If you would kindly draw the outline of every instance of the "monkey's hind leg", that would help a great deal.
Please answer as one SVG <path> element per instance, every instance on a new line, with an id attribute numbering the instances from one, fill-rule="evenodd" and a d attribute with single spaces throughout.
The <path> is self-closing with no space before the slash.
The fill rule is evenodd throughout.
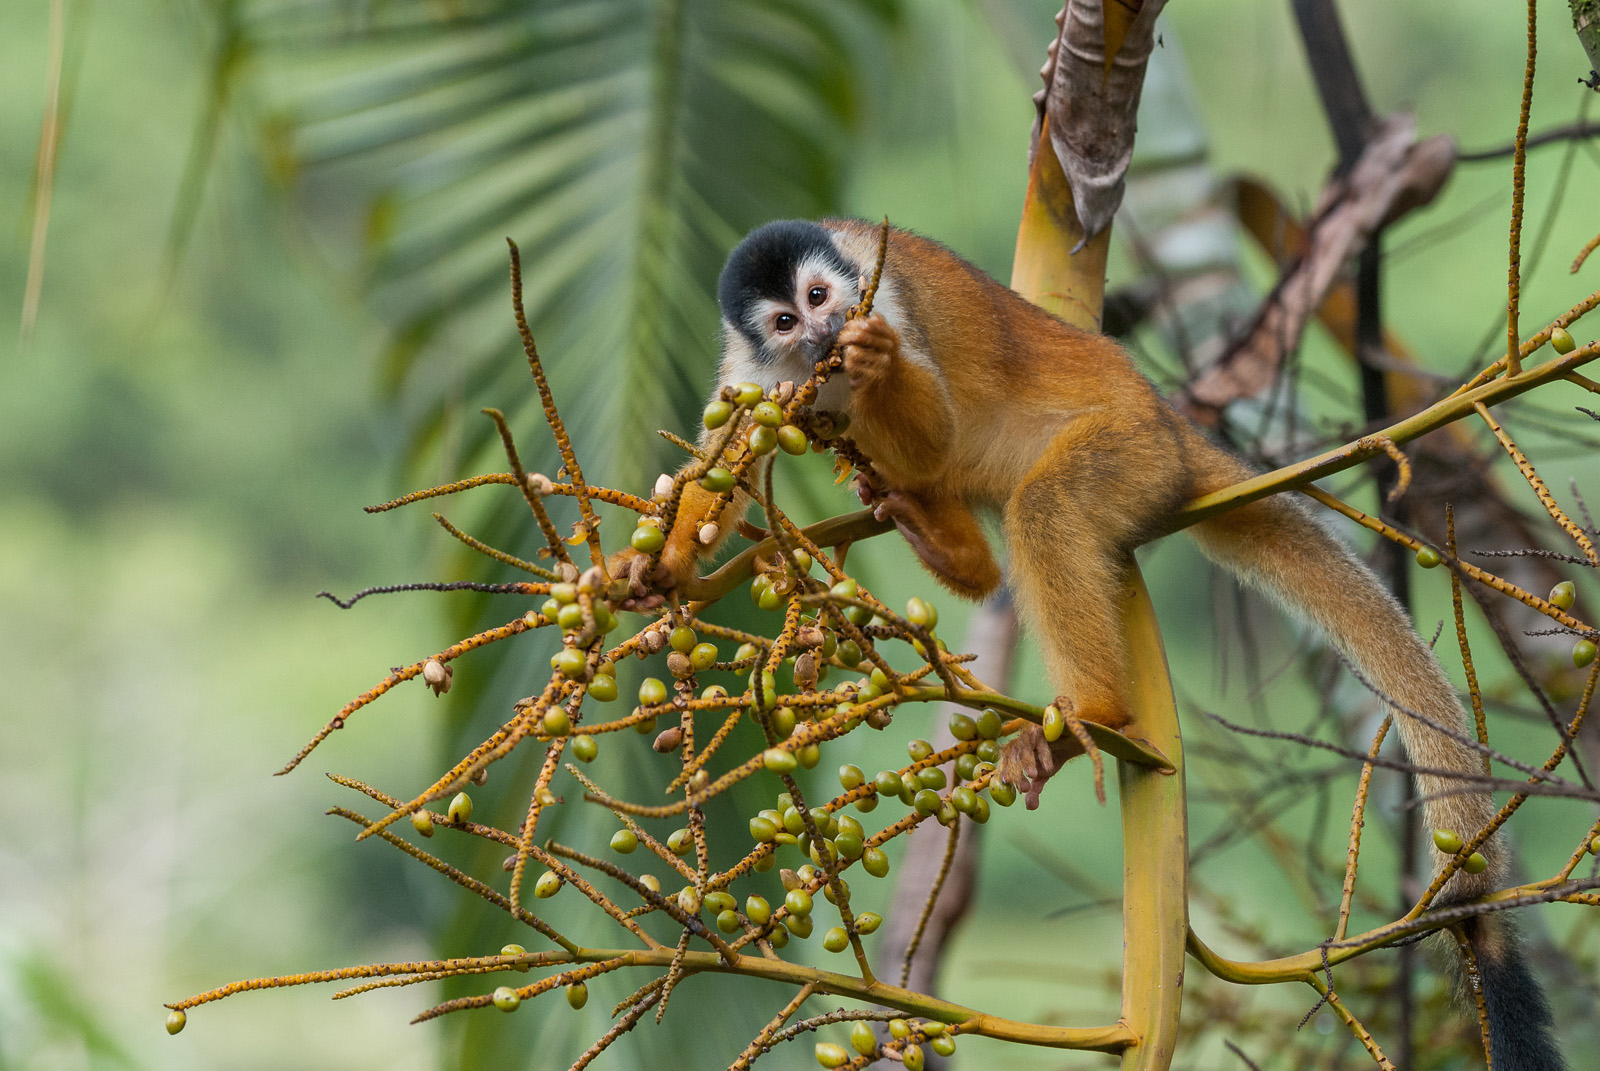
<path id="1" fill-rule="evenodd" d="M 1149 425 L 1131 430 L 1105 414 L 1088 414 L 1064 428 L 1018 486 L 1006 506 L 1004 519 L 1015 587 L 1026 618 L 1040 646 L 1053 686 L 1078 718 L 1121 730 L 1132 719 L 1126 698 L 1125 646 L 1119 611 L 1122 586 L 1132 561 L 1131 550 L 1155 519 L 1185 492 L 1181 460 Z M 1043 783 L 1082 749 L 1070 735 L 1047 746 L 1038 727 L 1029 727 L 1001 753 L 1001 775 L 1026 793 L 1029 806 L 1035 806 Z"/>
<path id="2" fill-rule="evenodd" d="M 1002 575 L 978 521 L 964 503 L 948 497 L 932 497 L 891 488 L 874 503 L 874 513 L 880 519 L 892 519 L 919 558 L 941 583 L 960 596 L 974 600 L 982 599 L 1000 585 Z"/>

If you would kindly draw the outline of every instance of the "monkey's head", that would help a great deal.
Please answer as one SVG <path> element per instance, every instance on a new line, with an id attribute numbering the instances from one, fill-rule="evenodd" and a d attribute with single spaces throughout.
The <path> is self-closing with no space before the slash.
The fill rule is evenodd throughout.
<path id="1" fill-rule="evenodd" d="M 719 279 L 718 298 L 724 325 L 724 378 L 746 379 L 770 387 L 784 380 L 803 381 L 829 349 L 860 293 L 861 269 L 840 251 L 830 230 L 810 221 L 776 221 L 752 231 L 730 254 Z"/>

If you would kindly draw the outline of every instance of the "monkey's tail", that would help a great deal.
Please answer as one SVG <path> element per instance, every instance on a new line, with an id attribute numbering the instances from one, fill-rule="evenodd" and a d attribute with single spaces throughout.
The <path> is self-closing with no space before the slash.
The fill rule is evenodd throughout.
<path id="1" fill-rule="evenodd" d="M 1461 780 L 1485 775 L 1483 755 L 1465 741 L 1471 739 L 1457 695 L 1432 652 L 1413 627 L 1406 612 L 1368 568 L 1317 523 L 1297 496 L 1279 495 L 1219 515 L 1188 530 L 1205 554 L 1320 628 L 1391 706 L 1409 761 L 1421 770 L 1416 774 L 1426 825 L 1470 838 L 1489 823 L 1495 812 L 1489 788 Z M 1477 956 L 1487 995 L 1494 1071 L 1561 1071 L 1565 1066 L 1550 1035 L 1550 1014 L 1539 986 L 1517 951 L 1508 921 L 1483 915 L 1474 930 L 1483 949 Z M 1250 468 L 1194 433 L 1186 445 L 1196 474 L 1196 492 L 1203 495 L 1251 476 Z M 1490 866 L 1477 876 L 1459 870 L 1442 892 L 1443 903 L 1474 899 L 1500 885 L 1507 872 L 1504 850 L 1493 836 L 1481 849 Z M 1439 868 L 1448 857 L 1432 852 Z"/>

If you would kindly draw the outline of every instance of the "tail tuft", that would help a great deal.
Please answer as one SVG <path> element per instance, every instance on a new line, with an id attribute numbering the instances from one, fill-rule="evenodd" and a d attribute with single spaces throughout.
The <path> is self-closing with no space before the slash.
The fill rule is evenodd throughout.
<path id="1" fill-rule="evenodd" d="M 1496 918 L 1493 925 L 1501 931 L 1496 940 L 1475 942 L 1478 967 L 1483 984 L 1489 1024 L 1492 1071 L 1566 1071 L 1567 1066 L 1555 1041 L 1553 1015 L 1548 1002 L 1527 961 L 1525 951 L 1510 932 L 1508 919 Z"/>

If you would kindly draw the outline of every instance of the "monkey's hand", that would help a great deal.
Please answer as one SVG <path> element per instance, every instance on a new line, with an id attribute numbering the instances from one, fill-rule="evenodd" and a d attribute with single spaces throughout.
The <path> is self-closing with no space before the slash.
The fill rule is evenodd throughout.
<path id="1" fill-rule="evenodd" d="M 874 385 L 889 375 L 900 351 L 899 335 L 880 314 L 874 313 L 864 318 L 847 321 L 838 333 L 837 341 L 842 349 L 844 366 L 852 389 L 858 391 Z"/>

